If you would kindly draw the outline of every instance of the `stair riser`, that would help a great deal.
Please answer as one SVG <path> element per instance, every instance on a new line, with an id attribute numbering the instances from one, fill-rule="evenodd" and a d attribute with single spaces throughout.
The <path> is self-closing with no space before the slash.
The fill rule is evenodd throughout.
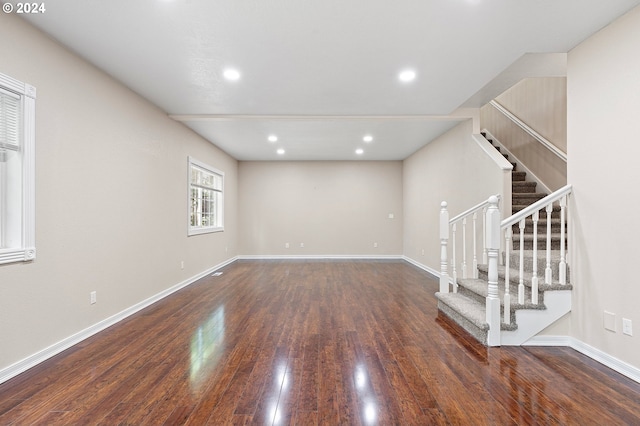
<path id="1" fill-rule="evenodd" d="M 535 186 L 525 186 L 517 185 L 512 183 L 512 193 L 515 194 L 523 194 L 536 193 L 536 189 Z M 517 183 L 519 182 L 514 182 Z"/>
<path id="2" fill-rule="evenodd" d="M 478 294 L 460 285 L 457 292 L 481 304 L 486 304 L 486 296 Z M 516 305 L 518 301 L 518 285 L 513 283 L 509 286 L 509 290 L 512 306 Z M 525 286 L 525 295 L 524 299 L 526 303 L 531 301 L 531 291 L 530 287 Z M 504 292 L 501 291 L 500 297 L 501 309 L 501 318 L 504 314 Z M 543 297 L 544 293 L 540 291 L 538 298 L 539 305 L 543 303 Z M 515 312 L 511 312 L 513 317 L 511 323 L 515 322 Z M 503 289 L 503 280 L 501 285 L 499 284 L 500 288 Z M 512 311 L 516 311 L 513 308 Z"/>
<path id="3" fill-rule="evenodd" d="M 512 182 L 520 182 L 525 181 L 526 177 L 526 172 L 518 171 L 512 171 Z"/>
<path id="4" fill-rule="evenodd" d="M 551 244 L 551 250 L 560 250 L 561 244 L 560 239 L 552 239 Z M 537 246 L 538 250 L 546 250 L 547 246 L 546 239 L 539 239 L 537 242 Z M 518 237 L 513 239 L 512 244 L 513 250 L 521 250 L 521 245 Z M 533 250 L 533 241 L 525 241 L 523 246 L 525 250 Z M 565 240 L 565 250 L 568 248 Z"/>
<path id="5" fill-rule="evenodd" d="M 515 205 L 529 205 L 534 203 L 544 198 L 544 196 L 536 193 L 527 194 L 529 193 L 512 193 L 512 203 Z"/>
<path id="6" fill-rule="evenodd" d="M 547 225 L 546 221 L 538 221 L 537 234 L 547 234 Z M 551 232 L 560 234 L 561 230 L 561 225 L 560 221 L 551 221 Z M 533 234 L 533 223 L 530 221 L 526 221 L 525 225 L 524 234 Z M 519 224 L 514 224 L 512 227 L 512 238 L 517 239 L 520 233 Z M 567 231 L 567 226 L 565 223 L 565 234 Z"/>
<path id="7" fill-rule="evenodd" d="M 537 273 L 539 285 L 544 284 L 545 274 L 545 264 L 543 263 L 538 265 L 538 269 Z M 519 284 L 519 277 L 517 273 L 512 273 L 509 278 L 511 291 L 513 295 L 513 286 L 516 286 L 515 289 L 517 295 L 517 287 Z M 559 268 L 552 268 L 552 281 L 557 283 L 559 280 Z M 479 271 L 478 278 L 484 280 L 488 282 L 488 274 L 483 271 Z M 500 273 L 498 279 L 499 286 L 504 286 L 504 275 Z M 532 283 L 525 281 L 525 286 L 530 287 Z M 567 271 L 567 282 L 571 282 L 570 281 L 569 273 Z M 519 269 L 513 265 L 510 265 L 512 269 Z M 525 275 L 525 277 L 529 275 Z"/>
<path id="8" fill-rule="evenodd" d="M 537 276 L 544 280 L 544 276 L 546 267 L 546 258 L 544 252 L 539 252 L 537 267 Z M 552 281 L 559 281 L 559 267 L 560 259 L 551 259 L 550 264 L 552 272 Z M 510 268 L 519 270 L 520 264 L 519 253 L 510 253 Z M 532 257 L 525 257 L 523 269 L 526 271 L 533 271 L 533 261 Z M 570 284 L 570 270 L 569 265 L 566 265 L 566 282 Z"/>
<path id="9" fill-rule="evenodd" d="M 514 214 L 522 210 L 530 205 L 531 203 L 527 205 L 522 204 L 522 202 L 517 200 L 512 200 L 512 213 Z M 561 215 L 560 214 L 560 207 L 554 205 L 551 216 L 552 219 L 560 219 Z M 547 217 L 546 210 L 544 209 L 539 212 L 539 219 L 546 219 Z"/>
<path id="10" fill-rule="evenodd" d="M 438 303 L 438 309 L 453 321 L 459 325 L 468 332 L 475 338 L 480 342 L 485 345 L 487 344 L 487 331 L 480 329 L 446 304 L 439 300 Z"/>

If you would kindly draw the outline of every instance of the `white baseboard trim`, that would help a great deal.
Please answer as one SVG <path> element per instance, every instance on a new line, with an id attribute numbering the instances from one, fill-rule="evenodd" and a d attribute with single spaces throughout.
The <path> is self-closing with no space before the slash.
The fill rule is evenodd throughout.
<path id="1" fill-rule="evenodd" d="M 426 265 L 420 263 L 413 259 L 406 256 L 402 256 L 403 260 L 404 260 L 421 269 L 429 273 L 439 280 L 440 277 L 440 272 Z"/>
<path id="2" fill-rule="evenodd" d="M 522 344 L 522 346 L 556 346 L 565 347 L 570 346 L 570 336 L 555 336 L 547 335 L 545 336 L 534 336 Z"/>
<path id="3" fill-rule="evenodd" d="M 400 260 L 405 257 L 401 255 L 241 255 L 237 257 L 240 260 Z"/>
<path id="4" fill-rule="evenodd" d="M 0 370 L 0 384 L 14 377 L 58 354 L 71 347 L 107 328 L 166 297 L 204 277 L 227 265 L 235 261 L 239 258 L 236 256 L 183 281 L 122 311 L 91 326 L 11 365 Z"/>
<path id="5" fill-rule="evenodd" d="M 577 339 L 571 338 L 569 346 L 581 353 L 610 368 L 627 377 L 639 383 L 640 383 L 640 369 L 614 357 Z"/>
<path id="6" fill-rule="evenodd" d="M 639 383 L 640 383 L 640 369 L 625 362 L 615 357 L 589 345 L 579 340 L 569 336 L 535 336 L 523 344 L 523 346 L 564 346 L 569 347 L 581 353 L 611 369 Z"/>

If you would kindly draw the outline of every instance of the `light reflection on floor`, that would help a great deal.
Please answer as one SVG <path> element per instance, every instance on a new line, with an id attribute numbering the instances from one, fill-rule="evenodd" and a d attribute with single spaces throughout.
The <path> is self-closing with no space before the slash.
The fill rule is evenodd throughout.
<path id="1" fill-rule="evenodd" d="M 224 305 L 220 305 L 210 316 L 192 335 L 190 349 L 190 382 L 193 390 L 198 390 L 200 386 L 214 369 L 217 364 L 224 349 L 225 325 L 225 314 Z"/>

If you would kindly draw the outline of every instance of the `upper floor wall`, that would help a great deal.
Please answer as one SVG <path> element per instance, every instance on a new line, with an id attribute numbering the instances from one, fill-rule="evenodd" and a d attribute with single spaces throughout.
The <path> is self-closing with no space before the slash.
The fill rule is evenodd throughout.
<path id="1" fill-rule="evenodd" d="M 566 77 L 546 77 L 544 78 L 526 78 L 496 98 L 497 102 L 563 152 L 567 153 L 567 132 L 566 128 L 567 102 Z M 487 129 L 542 182 L 552 191 L 566 185 L 566 162 L 558 157 L 529 134 L 516 125 L 509 118 L 488 104 L 481 108 L 480 119 L 480 126 Z"/>

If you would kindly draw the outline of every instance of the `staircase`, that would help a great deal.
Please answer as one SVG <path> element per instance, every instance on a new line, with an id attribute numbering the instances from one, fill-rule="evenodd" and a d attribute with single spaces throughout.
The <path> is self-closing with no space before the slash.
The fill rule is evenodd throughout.
<path id="1" fill-rule="evenodd" d="M 439 311 L 457 323 L 478 340 L 487 345 L 521 345 L 571 310 L 571 288 L 568 269 L 565 265 L 567 239 L 562 227 L 566 223 L 564 213 L 560 206 L 566 206 L 566 199 L 571 187 L 560 195 L 554 194 L 548 198 L 548 194 L 536 192 L 537 182 L 526 181 L 526 172 L 517 170 L 517 164 L 512 161 L 512 214 L 534 209 L 541 205 L 541 209 L 527 214 L 526 218 L 518 219 L 512 225 L 507 218 L 501 224 L 506 238 L 502 242 L 503 250 L 500 254 L 500 263 L 497 267 L 497 296 L 500 302 L 499 335 L 493 334 L 493 339 L 489 339 L 490 321 L 487 312 L 489 289 L 489 265 L 479 264 L 473 274 L 476 278 L 456 278 L 455 265 L 452 266 L 453 292 L 449 292 L 450 286 L 441 284 L 441 290 L 437 294 Z M 561 200 L 550 204 L 549 199 Z M 505 278 L 509 284 L 505 288 Z M 490 136 L 487 141 L 493 144 Z M 494 145 L 499 151 L 501 147 Z M 442 265 L 443 273 L 447 274 Z M 534 236 L 534 221 L 536 230 Z M 508 155 L 502 154 L 509 160 Z"/>

